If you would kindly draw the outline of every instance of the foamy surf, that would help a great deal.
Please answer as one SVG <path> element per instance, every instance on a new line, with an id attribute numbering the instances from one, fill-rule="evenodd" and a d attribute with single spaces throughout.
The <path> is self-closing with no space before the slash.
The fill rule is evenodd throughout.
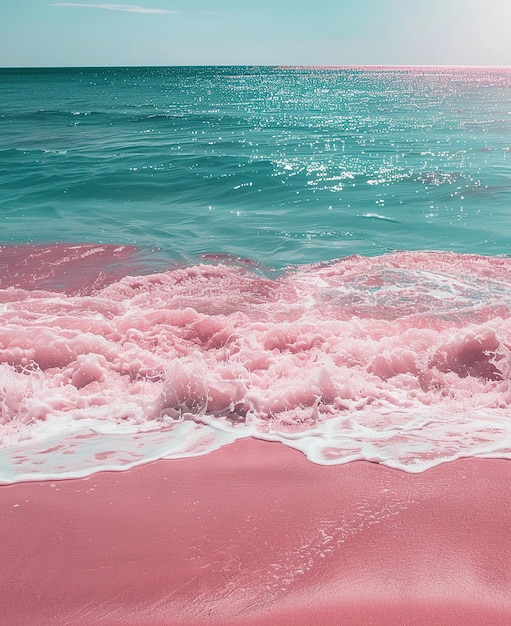
<path id="1" fill-rule="evenodd" d="M 0 478 L 1 482 L 83 476 L 97 471 L 125 469 L 160 458 L 179 458 L 207 453 L 240 438 L 251 437 L 279 442 L 302 451 L 311 461 L 321 464 L 338 464 L 364 459 L 414 473 L 465 456 L 511 458 L 510 386 L 511 356 L 511 260 L 470 255 L 402 252 L 372 258 L 352 257 L 334 262 L 290 268 L 274 280 L 235 264 L 204 264 L 153 274 L 104 280 L 105 286 L 69 290 L 69 294 L 48 290 L 28 290 L 13 286 L 1 290 L 0 379 Z"/>

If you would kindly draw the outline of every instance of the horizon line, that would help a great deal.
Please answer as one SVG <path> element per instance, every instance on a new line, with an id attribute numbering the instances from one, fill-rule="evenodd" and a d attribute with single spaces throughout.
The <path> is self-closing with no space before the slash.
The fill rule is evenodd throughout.
<path id="1" fill-rule="evenodd" d="M 457 69 L 461 68 L 472 69 L 511 69 L 511 65 L 447 64 L 330 64 L 283 64 L 279 63 L 273 64 L 231 64 L 227 63 L 209 64 L 202 64 L 195 63 L 191 64 L 142 64 L 112 65 L 108 64 L 102 65 L 43 65 L 39 66 L 27 65 L 12 65 L 0 66 L 0 70 L 9 69 L 89 69 L 111 69 L 144 68 L 197 68 L 201 67 L 220 68 L 236 67 L 245 68 L 265 68 L 288 69 L 321 69 L 328 70 L 351 69 L 362 69 L 369 68 L 374 69 L 423 68 L 432 68 Z"/>

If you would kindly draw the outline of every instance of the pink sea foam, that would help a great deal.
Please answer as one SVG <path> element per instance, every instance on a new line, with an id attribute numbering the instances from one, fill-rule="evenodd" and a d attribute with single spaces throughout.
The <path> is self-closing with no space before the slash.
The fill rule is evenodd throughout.
<path id="1" fill-rule="evenodd" d="M 249 436 L 281 441 L 306 453 L 315 462 L 331 465 L 362 458 L 414 472 L 463 456 L 511 456 L 510 386 L 511 356 L 511 260 L 444 253 L 397 253 L 374 258 L 352 257 L 330 263 L 290 268 L 275 280 L 236 264 L 198 265 L 150 275 L 125 277 L 59 293 L 53 290 L 43 265 L 43 289 L 34 291 L 12 286 L 0 291 L 0 438 L 6 455 L 23 448 L 50 444 L 67 456 L 64 464 L 54 452 L 41 470 L 30 465 L 34 450 L 5 481 L 40 472 L 58 475 L 57 466 L 77 473 L 136 464 L 158 457 L 190 456 L 208 451 L 235 439 Z M 94 444 L 77 446 L 76 434 L 95 432 Z M 36 268 L 31 273 L 31 287 L 38 286 Z M 74 468 L 68 458 L 74 455 L 77 460 Z M 119 450 L 115 458 L 105 452 Z"/>

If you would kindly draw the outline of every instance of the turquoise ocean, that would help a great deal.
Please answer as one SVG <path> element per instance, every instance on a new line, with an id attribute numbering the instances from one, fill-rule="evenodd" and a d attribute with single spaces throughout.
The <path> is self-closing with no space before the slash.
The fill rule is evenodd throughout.
<path id="1" fill-rule="evenodd" d="M 102 469 L 124 469 L 156 459 L 199 455 L 246 436 L 277 442 L 302 450 L 312 462 L 332 465 L 362 458 L 414 473 L 462 456 L 511 457 L 511 68 L 138 67 L 129 68 L 0 69 L 0 482 L 86 475 Z"/>
<path id="2" fill-rule="evenodd" d="M 160 250 L 163 258 L 192 261 L 207 252 L 246 257 L 272 267 L 328 260 L 353 254 L 378 255 L 395 250 L 444 250 L 492 255 L 508 254 L 511 232 L 511 69 L 485 68 L 318 69 L 259 67 L 173 67 L 169 68 L 9 69 L 0 70 L 0 243 L 81 241 L 130 244 Z"/>

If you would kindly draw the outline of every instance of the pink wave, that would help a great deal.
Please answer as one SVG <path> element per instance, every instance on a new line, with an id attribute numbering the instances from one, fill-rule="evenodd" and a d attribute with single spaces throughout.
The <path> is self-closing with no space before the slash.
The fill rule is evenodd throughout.
<path id="1" fill-rule="evenodd" d="M 43 248 L 31 259 L 24 274 L 13 277 L 47 289 L 34 291 L 12 286 L 1 290 L 0 375 L 1 402 L 0 439 L 6 449 L 61 437 L 56 445 L 61 455 L 50 471 L 68 467 L 64 455 L 74 456 L 77 442 L 61 438 L 79 426 L 97 433 L 130 436 L 129 450 L 121 446 L 115 459 L 105 455 L 112 445 L 92 449 L 84 465 L 97 468 L 98 459 L 119 466 L 140 463 L 149 435 L 140 438 L 140 431 L 152 431 L 155 457 L 204 453 L 236 438 L 251 436 L 282 441 L 303 451 L 312 461 L 330 465 L 363 458 L 410 471 L 421 471 L 436 464 L 464 456 L 511 456 L 511 427 L 509 418 L 511 357 L 511 261 L 507 259 L 445 253 L 401 252 L 373 258 L 353 257 L 329 263 L 291 268 L 274 280 L 234 264 L 198 265 L 150 275 L 119 278 L 105 275 L 100 281 L 67 284 L 68 294 L 51 290 L 52 283 L 86 258 L 91 276 L 105 264 L 105 256 L 130 253 L 125 249 L 59 247 L 47 252 L 52 262 L 38 267 L 35 258 L 45 258 Z M 33 453 L 9 462 L 24 472 L 36 472 Z M 163 443 L 185 438 L 185 446 L 165 448 Z"/>

